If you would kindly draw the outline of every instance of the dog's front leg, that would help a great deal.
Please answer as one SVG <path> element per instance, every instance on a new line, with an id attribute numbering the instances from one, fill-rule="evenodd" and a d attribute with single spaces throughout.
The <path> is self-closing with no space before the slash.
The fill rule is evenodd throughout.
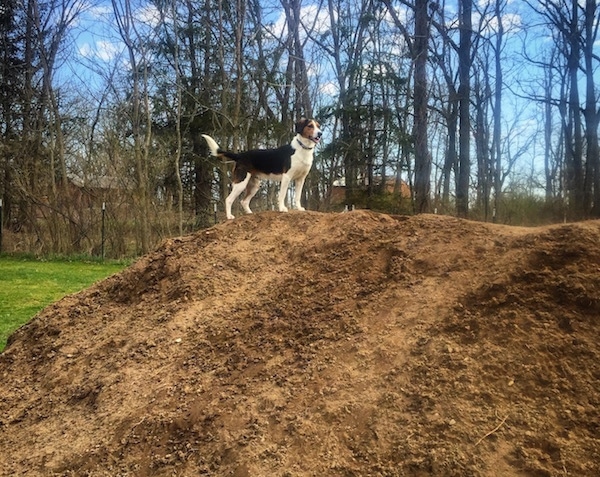
<path id="1" fill-rule="evenodd" d="M 283 174 L 281 181 L 281 184 L 278 199 L 278 208 L 280 212 L 287 212 L 288 210 L 285 205 L 285 201 L 287 193 L 288 188 L 290 183 L 290 178 L 287 174 Z"/>
<path id="2" fill-rule="evenodd" d="M 298 178 L 295 182 L 295 201 L 294 199 L 295 208 L 300 211 L 305 211 L 305 209 L 301 204 L 302 193 L 305 180 L 305 177 L 300 177 L 302 178 Z"/>

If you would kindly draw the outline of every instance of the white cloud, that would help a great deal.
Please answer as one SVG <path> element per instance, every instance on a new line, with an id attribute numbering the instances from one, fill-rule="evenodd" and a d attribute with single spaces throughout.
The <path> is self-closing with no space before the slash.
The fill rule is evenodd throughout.
<path id="1" fill-rule="evenodd" d="M 313 34 L 322 34 L 328 31 L 330 27 L 329 13 L 327 9 L 323 8 L 319 9 L 315 3 L 301 8 L 300 15 L 302 25 L 301 38 L 305 38 L 307 29 Z M 282 10 L 274 22 L 266 27 L 269 32 L 276 38 L 281 38 L 287 31 L 288 26 L 285 14 Z"/>
<path id="2" fill-rule="evenodd" d="M 323 84 L 319 86 L 319 93 L 330 96 L 334 97 L 338 95 L 339 93 L 339 86 L 335 84 L 336 83 L 330 81 L 330 82 L 323 83 Z"/>
<path id="3" fill-rule="evenodd" d="M 89 8 L 88 13 L 92 18 L 105 20 L 108 16 L 112 15 L 113 10 L 109 3 L 102 5 L 95 5 Z"/>
<path id="4" fill-rule="evenodd" d="M 116 57 L 119 53 L 121 49 L 119 45 L 110 41 L 98 40 L 92 45 L 89 43 L 84 43 L 79 46 L 79 52 L 83 57 L 91 59 L 97 59 L 108 62 Z"/>
<path id="5" fill-rule="evenodd" d="M 139 8 L 135 13 L 135 16 L 137 20 L 147 25 L 152 27 L 156 27 L 160 22 L 160 15 L 158 11 L 154 5 L 149 5 L 149 4 Z"/>
<path id="6" fill-rule="evenodd" d="M 90 58 L 94 56 L 93 51 L 91 47 L 88 43 L 83 43 L 78 46 L 78 50 L 80 55 L 86 58 Z"/>
<path id="7" fill-rule="evenodd" d="M 97 49 L 96 51 L 97 57 L 105 61 L 108 61 L 112 59 L 117 56 L 121 48 L 115 43 L 108 41 L 101 40 L 96 43 Z"/>
<path id="8" fill-rule="evenodd" d="M 505 33 L 516 33 L 522 29 L 522 18 L 519 14 L 515 13 L 506 13 L 501 16 L 501 20 L 503 28 Z M 498 17 L 494 16 L 488 20 L 482 33 L 484 34 L 491 35 L 498 31 Z M 474 15 L 474 21 L 480 22 L 480 20 L 478 15 Z"/>

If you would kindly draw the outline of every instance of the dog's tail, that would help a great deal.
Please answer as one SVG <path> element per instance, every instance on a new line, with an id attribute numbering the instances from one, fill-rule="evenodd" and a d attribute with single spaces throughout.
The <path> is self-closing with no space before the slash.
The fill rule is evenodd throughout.
<path id="1" fill-rule="evenodd" d="M 225 150 L 220 148 L 214 139 L 208 135 L 202 134 L 208 145 L 211 153 L 214 157 L 219 157 L 226 162 L 232 161 L 236 162 L 240 160 L 240 156 L 230 151 Z"/>
<path id="2" fill-rule="evenodd" d="M 221 150 L 220 148 L 214 139 L 208 135 L 202 134 L 202 136 L 206 141 L 209 147 L 211 154 L 212 155 L 216 157 L 221 157 L 225 151 Z"/>

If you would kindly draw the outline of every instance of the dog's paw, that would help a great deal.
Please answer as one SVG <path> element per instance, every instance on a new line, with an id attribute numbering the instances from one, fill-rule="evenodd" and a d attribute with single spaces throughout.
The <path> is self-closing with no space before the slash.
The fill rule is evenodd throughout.
<path id="1" fill-rule="evenodd" d="M 288 212 L 288 208 L 285 206 L 279 206 L 279 211 L 282 212 Z"/>
<path id="2" fill-rule="evenodd" d="M 235 216 L 231 214 L 229 215 L 227 215 L 227 219 L 231 220 L 236 218 L 235 217 Z"/>
<path id="3" fill-rule="evenodd" d="M 299 211 L 303 211 L 307 210 L 305 208 L 301 206 L 297 206 L 296 209 Z"/>

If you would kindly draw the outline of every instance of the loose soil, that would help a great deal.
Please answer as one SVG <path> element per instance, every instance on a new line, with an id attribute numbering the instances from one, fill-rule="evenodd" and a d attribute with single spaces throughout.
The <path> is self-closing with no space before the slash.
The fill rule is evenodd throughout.
<path id="1" fill-rule="evenodd" d="M 7 476 L 539 476 L 598 476 L 600 467 L 600 221 L 528 229 L 479 223 L 439 216 L 396 217 L 363 211 L 339 214 L 267 212 L 241 218 L 183 237 L 169 240 L 124 271 L 48 307 L 13 335 L 0 359 L 0 475 Z"/>

